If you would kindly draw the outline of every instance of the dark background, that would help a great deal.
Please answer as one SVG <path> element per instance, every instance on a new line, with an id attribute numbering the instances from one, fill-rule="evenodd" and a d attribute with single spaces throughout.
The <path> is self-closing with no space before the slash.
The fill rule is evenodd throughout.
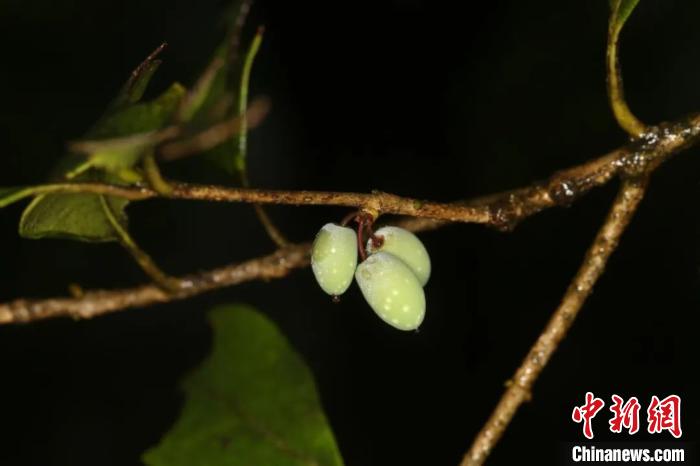
<path id="1" fill-rule="evenodd" d="M 340 305 L 332 305 L 305 268 L 280 281 L 250 283 L 183 302 L 119 313 L 80 323 L 64 319 L 0 328 L 0 465 L 130 465 L 174 423 L 184 400 L 176 382 L 207 354 L 211 339 L 204 313 L 219 302 L 251 302 L 275 320 L 312 367 L 329 418 L 347 465 L 455 465 L 501 395 L 502 388 L 558 303 L 615 194 L 615 183 L 588 195 L 570 208 L 543 212 L 507 234 L 472 225 L 455 225 L 422 236 L 433 260 L 434 273 L 426 289 L 429 310 L 419 333 L 401 333 L 380 322 L 353 286 Z M 604 55 L 608 2 L 513 1 L 473 3 L 411 0 L 335 2 L 258 1 L 245 37 L 260 23 L 268 30 L 253 74 L 252 95 L 270 95 L 274 111 L 251 136 L 250 175 L 257 187 L 367 191 L 374 189 L 444 201 L 520 186 L 617 147 L 626 141 L 608 109 L 605 90 Z M 700 153 L 694 148 L 672 160 L 655 174 L 648 196 L 570 334 L 536 384 L 533 402 L 523 407 L 492 457 L 491 464 L 554 463 L 561 444 L 583 440 L 579 426 L 570 421 L 571 408 L 590 390 L 610 403 L 610 393 L 639 397 L 644 410 L 651 395 L 682 395 L 684 441 L 698 439 L 696 315 L 700 310 L 700 268 L 697 200 L 700 196 Z M 45 179 L 68 139 L 79 137 L 94 121 L 135 65 L 163 39 L 171 44 L 150 91 L 153 95 L 175 79 L 190 84 L 220 39 L 224 1 L 38 1 L 0 0 L 0 186 L 34 183 Z M 622 35 L 622 57 L 630 106 L 643 121 L 656 122 L 700 109 L 700 3 L 691 0 L 661 1 L 643 0 Z M 133 234 L 167 271 L 182 273 L 251 258 L 274 249 L 248 206 L 151 201 L 130 206 Z M 146 278 L 117 244 L 93 245 L 57 240 L 33 241 L 19 238 L 15 229 L 23 205 L 0 211 L 0 300 L 65 294 L 69 282 L 88 287 L 121 287 L 143 282 Z M 308 240 L 323 223 L 344 217 L 345 209 L 280 207 L 269 211 L 293 240 Z M 596 420 L 597 438 L 627 440 L 627 436 L 606 437 L 607 406 Z M 170 176 L 187 177 L 186 169 L 171 167 Z M 650 439 L 670 440 L 667 432 Z"/>

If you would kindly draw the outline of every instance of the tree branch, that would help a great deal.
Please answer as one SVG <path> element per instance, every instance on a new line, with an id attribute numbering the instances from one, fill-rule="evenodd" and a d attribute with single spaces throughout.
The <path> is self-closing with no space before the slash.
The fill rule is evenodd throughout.
<path id="1" fill-rule="evenodd" d="M 592 244 L 589 248 L 582 264 L 555 312 L 511 380 L 507 382 L 507 388 L 491 416 L 477 436 L 462 462 L 461 466 L 475 466 L 483 464 L 492 449 L 504 433 L 521 404 L 530 399 L 532 386 L 565 336 L 592 290 L 594 285 L 603 272 L 608 261 L 635 212 L 645 192 L 647 182 L 645 178 L 624 181 L 608 215 Z"/>
<path id="2" fill-rule="evenodd" d="M 200 273 L 172 279 L 178 288 L 176 293 L 168 293 L 153 283 L 132 288 L 116 290 L 96 290 L 86 292 L 77 297 L 54 298 L 34 300 L 28 299 L 20 299 L 0 305 L 0 324 L 32 321 L 62 316 L 78 319 L 94 317 L 121 310 L 184 299 L 215 289 L 260 279 L 264 280 L 286 276 L 291 270 L 309 265 L 310 243 L 303 243 L 281 249 L 270 255 Z"/>
<path id="3" fill-rule="evenodd" d="M 633 139 L 627 146 L 580 165 L 557 172 L 547 180 L 524 188 L 492 195 L 466 202 L 441 203 L 421 200 L 380 192 L 366 193 L 272 190 L 172 183 L 173 192 L 166 196 L 148 187 L 132 187 L 95 183 L 57 183 L 24 188 L 0 199 L 0 208 L 27 197 L 50 193 L 91 193 L 117 196 L 133 200 L 142 200 L 159 197 L 220 202 L 235 202 L 259 204 L 313 205 L 341 206 L 368 210 L 380 214 L 393 214 L 455 222 L 488 224 L 504 230 L 510 230 L 521 220 L 550 207 L 570 204 L 591 189 L 605 184 L 617 175 L 636 176 L 654 169 L 670 156 L 696 142 L 700 133 L 700 114 L 683 120 L 652 127 L 639 138 Z"/>
<path id="4" fill-rule="evenodd" d="M 309 266 L 311 243 L 300 243 L 286 246 L 269 255 L 208 271 L 176 278 L 171 278 L 179 290 L 174 293 L 167 292 L 155 284 L 148 284 L 132 288 L 116 290 L 96 290 L 81 292 L 78 296 L 43 299 L 20 299 L 0 305 L 0 324 L 22 323 L 62 316 L 77 319 L 90 318 L 122 310 L 184 299 L 216 289 L 256 280 L 267 280 L 284 277 L 294 270 Z M 435 221 L 414 222 L 411 218 L 397 223 L 401 226 L 416 232 L 427 231 L 440 225 Z"/>
<path id="5" fill-rule="evenodd" d="M 265 204 L 318 205 L 335 205 L 375 211 L 379 214 L 395 214 L 416 217 L 401 221 L 400 225 L 413 231 L 424 231 L 437 228 L 449 222 L 481 223 L 508 230 L 527 217 L 550 207 L 569 204 L 594 187 L 603 185 L 617 175 L 636 176 L 652 171 L 671 155 L 697 142 L 700 131 L 700 114 L 684 120 L 651 128 L 643 137 L 632 141 L 626 146 L 587 163 L 558 172 L 547 180 L 524 188 L 457 203 L 442 203 L 428 202 L 377 192 L 369 194 L 307 191 L 280 191 L 195 185 L 175 183 L 170 198 L 228 202 L 240 202 Z M 182 299 L 214 289 L 253 280 L 283 277 L 294 269 L 308 265 L 309 244 L 295 244 L 278 250 L 271 255 L 177 279 L 179 292 L 168 294 L 152 284 L 129 289 L 88 291 L 74 298 L 20 299 L 0 305 L 0 323 L 25 322 L 59 316 L 86 318 L 125 309 Z M 81 192 L 119 196 L 136 201 L 163 196 L 147 187 L 126 187 L 95 183 L 62 183 L 21 189 L 0 200 L 0 207 L 23 198 L 51 192 Z"/>

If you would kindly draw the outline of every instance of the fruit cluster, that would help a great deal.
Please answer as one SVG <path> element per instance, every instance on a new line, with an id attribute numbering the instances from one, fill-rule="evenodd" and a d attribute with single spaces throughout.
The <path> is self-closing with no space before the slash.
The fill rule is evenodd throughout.
<path id="1" fill-rule="evenodd" d="M 421 325 L 425 314 L 425 297 L 423 289 L 429 278 L 431 270 L 430 258 L 422 242 L 412 233 L 405 229 L 393 226 L 385 226 L 372 233 L 365 246 L 361 233 L 366 224 L 360 220 L 358 230 L 359 234 L 352 228 L 329 223 L 323 226 L 315 238 L 312 249 L 311 263 L 313 272 L 318 283 L 327 294 L 336 297 L 348 290 L 354 276 L 366 300 L 378 316 L 388 324 L 400 330 L 415 330 Z M 358 267 L 358 249 L 363 260 Z"/>

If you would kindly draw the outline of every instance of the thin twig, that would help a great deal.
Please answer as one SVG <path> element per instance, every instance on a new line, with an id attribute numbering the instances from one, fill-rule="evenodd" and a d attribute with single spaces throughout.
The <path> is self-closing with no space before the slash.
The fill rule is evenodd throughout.
<path id="1" fill-rule="evenodd" d="M 236 63 L 238 57 L 240 46 L 240 38 L 249 13 L 253 4 L 253 0 L 242 0 L 241 2 L 235 19 L 228 34 L 228 56 L 223 58 L 229 63 Z"/>
<path id="2" fill-rule="evenodd" d="M 129 253 L 145 273 L 163 290 L 170 292 L 179 290 L 179 286 L 178 281 L 174 279 L 161 270 L 161 269 L 150 256 L 149 254 L 145 252 L 131 236 L 127 230 L 117 219 L 107 197 L 103 195 L 99 195 L 100 203 L 107 219 L 114 231 L 120 243 Z"/>
<path id="3" fill-rule="evenodd" d="M 225 63 L 223 59 L 215 57 L 209 64 L 192 87 L 181 101 L 176 115 L 175 120 L 179 123 L 190 121 L 197 112 L 208 95 L 212 85 L 219 71 L 224 67 Z"/>
<path id="4" fill-rule="evenodd" d="M 192 155 L 201 153 L 217 146 L 237 135 L 241 132 L 242 120 L 242 115 L 237 115 L 226 120 L 213 125 L 202 131 L 184 140 L 165 143 L 158 151 L 158 157 L 164 160 L 175 160 Z M 270 107 L 270 100 L 262 97 L 254 100 L 251 104 L 250 108 L 243 114 L 247 121 L 248 128 L 253 128 L 259 125 L 263 120 L 269 111 Z"/>
<path id="5" fill-rule="evenodd" d="M 236 168 L 241 175 L 242 183 L 243 187 L 250 187 L 247 168 L 248 115 L 247 115 L 249 88 L 250 78 L 254 62 L 262 42 L 264 31 L 264 27 L 259 27 L 246 55 L 243 64 L 239 89 L 238 114 L 241 119 L 240 131 L 238 137 L 238 151 L 235 155 Z M 267 234 L 278 247 L 284 247 L 290 243 L 285 236 L 275 224 L 262 205 L 258 204 L 254 204 L 255 212 Z"/>
<path id="6" fill-rule="evenodd" d="M 97 152 L 113 151 L 142 150 L 162 144 L 158 152 L 159 158 L 166 160 L 175 160 L 206 151 L 226 141 L 240 132 L 242 119 L 246 117 L 248 128 L 254 128 L 262 122 L 269 111 L 270 105 L 269 99 L 262 97 L 254 100 L 249 108 L 241 115 L 237 115 L 217 123 L 201 131 L 180 140 L 174 140 L 183 134 L 184 127 L 180 125 L 173 125 L 157 130 L 133 134 L 126 136 L 95 140 L 80 140 L 68 142 L 68 151 L 89 156 Z M 79 167 L 83 171 L 91 166 L 87 163 L 85 167 Z"/>
<path id="7" fill-rule="evenodd" d="M 646 130 L 646 125 L 639 120 L 631 111 L 625 99 L 622 78 L 622 74 L 618 56 L 619 54 L 619 37 L 625 20 L 619 21 L 618 14 L 623 2 L 618 1 L 615 6 L 612 12 L 608 30 L 608 40 L 606 52 L 607 82 L 607 86 L 609 101 L 614 115 L 620 126 L 631 135 L 635 137 L 642 135 Z"/>
<path id="8" fill-rule="evenodd" d="M 142 166 L 145 177 L 150 187 L 162 195 L 167 196 L 172 192 L 172 188 L 168 182 L 164 179 L 156 161 L 152 151 L 145 154 L 142 162 Z"/>
<path id="9" fill-rule="evenodd" d="M 279 247 L 284 247 L 290 243 L 290 242 L 277 226 L 262 205 L 258 204 L 254 204 L 253 206 L 257 217 L 264 229 L 275 245 Z"/>
<path id="10" fill-rule="evenodd" d="M 246 114 L 248 107 L 249 85 L 252 68 L 256 57 L 262 43 L 264 31 L 264 27 L 260 26 L 257 30 L 252 42 L 245 56 L 240 80 L 238 104 L 238 114 L 240 117 L 240 128 L 238 136 L 238 154 L 235 154 L 238 165 L 236 168 L 242 172 L 246 171 L 247 148 L 248 130 L 248 118 Z"/>
<path id="11" fill-rule="evenodd" d="M 530 399 L 532 386 L 565 336 L 592 290 L 594 285 L 603 272 L 608 261 L 635 212 L 644 194 L 647 182 L 646 178 L 624 181 L 608 215 L 592 244 L 589 248 L 581 266 L 566 292 L 559 306 L 507 386 L 506 390 L 491 416 L 477 436 L 462 462 L 461 466 L 475 466 L 483 464 L 489 454 L 507 428 L 520 405 Z"/>

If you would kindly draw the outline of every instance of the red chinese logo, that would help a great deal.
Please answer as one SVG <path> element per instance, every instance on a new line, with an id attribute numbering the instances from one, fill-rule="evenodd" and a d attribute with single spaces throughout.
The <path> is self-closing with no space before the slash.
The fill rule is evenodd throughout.
<path id="1" fill-rule="evenodd" d="M 661 400 L 656 396 L 652 396 L 650 404 L 647 410 L 648 420 L 648 431 L 650 434 L 657 433 L 667 430 L 676 438 L 680 438 L 682 434 L 680 419 L 680 412 L 681 400 L 679 396 L 675 395 L 671 395 Z"/>
<path id="2" fill-rule="evenodd" d="M 577 406 L 573 409 L 572 416 L 573 421 L 579 423 L 583 422 L 583 433 L 586 438 L 591 439 L 594 437 L 592 429 L 592 420 L 595 416 L 603 407 L 605 403 L 602 399 L 594 397 L 593 393 L 587 391 L 586 396 L 586 403 L 581 406 Z"/>
<path id="3" fill-rule="evenodd" d="M 627 402 L 623 404 L 624 401 L 619 395 L 612 395 L 613 405 L 611 405 L 610 410 L 613 414 L 613 418 L 609 420 L 610 431 L 616 433 L 620 433 L 623 428 L 627 429 L 629 434 L 634 434 L 638 432 L 639 428 L 639 415 L 640 405 L 636 397 L 631 397 Z"/>
<path id="4" fill-rule="evenodd" d="M 653 395 L 647 409 L 647 430 L 650 435 L 667 431 L 676 438 L 680 438 L 682 434 L 681 423 L 681 398 L 677 395 L 670 395 L 661 400 Z M 620 433 L 626 430 L 628 434 L 632 435 L 638 432 L 640 428 L 639 414 L 641 407 L 637 397 L 631 397 L 626 401 L 620 396 L 612 394 L 612 403 L 609 409 L 612 413 L 612 417 L 608 422 L 610 431 L 614 433 Z M 601 399 L 594 396 L 593 392 L 586 392 L 584 405 L 574 407 L 572 414 L 572 420 L 577 423 L 581 423 L 584 436 L 588 439 L 593 439 L 594 435 L 592 422 L 597 413 L 605 406 L 605 402 Z"/>

